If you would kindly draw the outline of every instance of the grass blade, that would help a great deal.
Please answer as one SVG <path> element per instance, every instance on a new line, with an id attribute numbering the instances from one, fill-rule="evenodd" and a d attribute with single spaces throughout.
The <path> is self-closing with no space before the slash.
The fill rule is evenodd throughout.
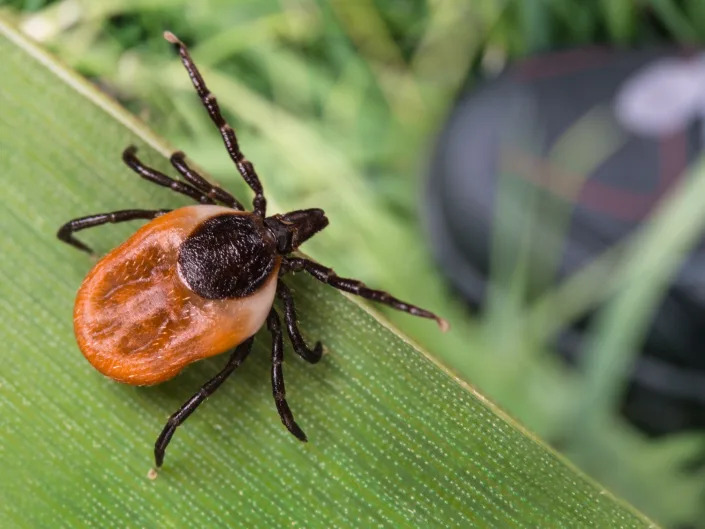
<path id="1" fill-rule="evenodd" d="M 252 357 L 243 370 L 179 431 L 158 480 L 147 480 L 152 443 L 166 417 L 224 361 L 216 358 L 195 365 L 171 382 L 152 388 L 133 388 L 113 383 L 94 372 L 77 351 L 71 331 L 72 297 L 90 264 L 87 258 L 55 240 L 55 228 L 72 216 L 127 207 L 174 207 L 184 203 L 166 191 L 143 183 L 119 163 L 119 153 L 126 144 L 137 143 L 149 163 L 166 170 L 168 148 L 117 106 L 24 39 L 0 20 L 0 79 L 0 138 L 3 188 L 0 248 L 0 340 L 5 344 L 0 382 L 0 516 L 5 527 L 89 526 L 102 527 L 302 526 L 307 527 L 461 527 L 650 527 L 654 524 L 584 477 L 473 390 L 457 380 L 355 302 L 302 276 L 292 281 L 306 338 L 321 338 L 330 350 L 319 366 L 309 366 L 291 357 L 286 369 L 290 402 L 311 441 L 305 445 L 290 437 L 279 424 L 268 387 L 268 339 L 260 335 Z M 135 228 L 123 225 L 88 233 L 84 238 L 101 252 L 113 247 Z"/>

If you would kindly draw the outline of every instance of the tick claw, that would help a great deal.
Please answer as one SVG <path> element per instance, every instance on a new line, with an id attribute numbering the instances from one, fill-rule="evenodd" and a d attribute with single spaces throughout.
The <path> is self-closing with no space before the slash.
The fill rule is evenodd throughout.
<path id="1" fill-rule="evenodd" d="M 181 44 L 181 41 L 171 32 L 167 30 L 168 31 L 164 31 L 163 35 L 164 39 L 173 44 L 177 45 Z"/>
<path id="2" fill-rule="evenodd" d="M 450 329 L 450 325 L 447 320 L 444 319 L 439 317 L 440 318 L 436 318 L 436 321 L 441 331 L 445 333 L 446 332 Z"/>

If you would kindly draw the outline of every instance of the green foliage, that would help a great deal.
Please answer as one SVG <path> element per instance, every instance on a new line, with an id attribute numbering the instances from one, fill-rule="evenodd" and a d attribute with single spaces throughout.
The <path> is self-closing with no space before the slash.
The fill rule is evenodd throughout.
<path id="1" fill-rule="evenodd" d="M 575 471 L 468 386 L 463 385 L 353 301 L 309 279 L 299 276 L 292 281 L 307 337 L 321 337 L 329 351 L 317 367 L 295 360 L 287 363 L 290 401 L 312 441 L 304 446 L 279 425 L 267 387 L 267 338 L 261 333 L 253 357 L 235 377 L 177 433 L 164 469 L 154 482 L 148 479 L 152 442 L 166 416 L 217 367 L 218 359 L 202 362 L 167 384 L 148 389 L 122 386 L 100 376 L 80 357 L 71 332 L 72 295 L 90 264 L 88 257 L 55 240 L 55 229 L 70 216 L 125 207 L 178 206 L 172 193 L 143 183 L 117 161 L 122 146 L 136 142 L 150 163 L 168 171 L 163 146 L 122 110 L 25 41 L 0 21 L 0 77 L 6 80 L 1 95 L 0 142 L 3 147 L 3 205 L 0 216 L 5 236 L 0 241 L 0 271 L 2 292 L 0 338 L 5 345 L 0 382 L 0 416 L 2 420 L 0 511 L 4 527 L 90 526 L 101 527 L 304 526 L 475 527 L 593 526 L 650 527 L 654 525 Z M 122 225 L 84 235 L 100 252 L 116 245 L 131 229 Z"/>
<path id="2" fill-rule="evenodd" d="M 702 435 L 684 435 L 665 440 L 650 440 L 622 423 L 617 415 L 628 369 L 668 277 L 701 226 L 697 204 L 674 202 L 665 219 L 605 254 L 559 286 L 547 273 L 538 288 L 527 283 L 533 243 L 533 214 L 518 218 L 512 208 L 500 208 L 492 271 L 497 287 L 486 313 L 474 320 L 435 272 L 424 244 L 418 207 L 431 138 L 452 105 L 459 88 L 478 71 L 494 72 L 510 58 L 538 51 L 589 43 L 640 44 L 698 42 L 705 31 L 705 4 L 700 0 L 599 0 L 450 0 L 444 1 L 344 0 L 200 0 L 59 0 L 6 0 L 3 5 L 35 11 L 47 2 L 49 7 L 29 16 L 10 10 L 23 30 L 53 48 L 61 59 L 95 80 L 228 187 L 245 193 L 210 123 L 199 106 L 183 70 L 160 35 L 168 27 L 193 46 L 193 54 L 237 129 L 245 152 L 257 166 L 276 208 L 322 207 L 331 213 L 333 224 L 305 250 L 320 261 L 435 310 L 452 321 L 453 332 L 440 336 L 432 325 L 422 325 L 405 316 L 387 312 L 390 319 L 464 378 L 474 383 L 539 435 L 559 443 L 562 450 L 599 480 L 666 524 L 705 524 L 700 458 Z M 551 161 L 581 176 L 607 157 L 621 142 L 599 112 L 585 117 L 557 145 Z M 593 353 L 585 375 L 565 368 L 548 352 L 555 333 L 616 295 L 592 333 Z M 552 251 L 560 254 L 567 210 L 523 189 L 517 190 L 537 208 L 550 207 L 556 215 Z M 105 249 L 130 230 L 116 226 L 107 245 L 99 234 L 95 240 Z M 654 267 L 641 269 L 633 261 L 649 257 Z M 657 225 L 689 237 L 675 241 Z M 521 244 L 515 247 L 509 237 L 518 225 Z M 505 178 L 510 195 L 516 179 L 509 173 Z M 586 425 L 575 422 L 587 411 L 591 418 Z M 131 205 L 132 190 L 118 206 Z M 96 185 L 91 200 L 104 188 Z M 691 175 L 697 186 L 700 171 Z"/>

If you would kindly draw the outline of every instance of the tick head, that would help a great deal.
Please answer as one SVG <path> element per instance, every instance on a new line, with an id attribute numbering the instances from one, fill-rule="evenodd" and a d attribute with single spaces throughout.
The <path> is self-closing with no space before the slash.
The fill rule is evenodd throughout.
<path id="1" fill-rule="evenodd" d="M 277 251 L 282 254 L 290 253 L 316 233 L 324 228 L 328 225 L 328 220 L 323 210 L 318 208 L 311 208 L 313 209 L 298 210 L 284 214 L 279 214 L 266 218 L 265 223 L 272 233 L 277 241 Z"/>

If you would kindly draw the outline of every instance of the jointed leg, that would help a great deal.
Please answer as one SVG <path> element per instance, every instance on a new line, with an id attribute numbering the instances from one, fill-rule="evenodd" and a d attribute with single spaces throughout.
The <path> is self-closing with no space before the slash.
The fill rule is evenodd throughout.
<path id="1" fill-rule="evenodd" d="M 435 320 L 443 331 L 448 329 L 448 322 L 429 311 L 402 301 L 383 291 L 371 289 L 358 280 L 337 276 L 333 270 L 306 259 L 300 258 L 288 258 L 282 266 L 289 271 L 299 271 L 304 270 L 318 280 L 335 288 L 375 301 L 383 303 L 396 309 L 417 316 Z"/>
<path id="2" fill-rule="evenodd" d="M 168 31 L 163 34 L 166 40 L 175 46 L 198 94 L 210 117 L 219 129 L 227 150 L 231 158 L 245 181 L 255 193 L 253 204 L 255 213 L 264 217 L 266 216 L 266 201 L 261 183 L 252 163 L 247 160 L 241 151 L 234 131 L 222 115 L 215 96 L 210 92 L 184 44 L 174 35 Z"/>
<path id="3" fill-rule="evenodd" d="M 283 282 L 279 281 L 277 288 L 277 294 L 284 304 L 284 320 L 292 344 L 295 352 L 305 360 L 311 363 L 316 363 L 321 359 L 322 353 L 322 345 L 320 341 L 317 342 L 312 350 L 307 347 L 303 339 L 297 326 L 296 317 L 296 312 L 293 297 L 289 288 Z"/>
<path id="4" fill-rule="evenodd" d="M 213 200 L 194 187 L 190 185 L 172 178 L 152 168 L 145 166 L 135 155 L 137 148 L 134 146 L 130 146 L 123 151 L 123 161 L 135 172 L 142 177 L 156 184 L 166 187 L 191 198 L 198 202 L 205 204 L 215 204 Z"/>
<path id="5" fill-rule="evenodd" d="M 215 201 L 220 202 L 234 209 L 244 211 L 243 207 L 237 199 L 229 193 L 221 188 L 210 183 L 197 172 L 188 165 L 185 160 L 185 154 L 180 151 L 176 151 L 170 158 L 171 163 L 177 170 L 189 183 Z"/>
<path id="6" fill-rule="evenodd" d="M 239 345 L 233 352 L 224 368 L 216 375 L 202 386 L 200 390 L 184 403 L 178 411 L 171 415 L 159 436 L 155 444 L 154 453 L 156 466 L 159 467 L 162 465 L 166 449 L 177 427 L 183 423 L 196 409 L 203 401 L 217 390 L 220 386 L 246 358 L 250 353 L 254 337 L 251 338 Z"/>
<path id="7" fill-rule="evenodd" d="M 283 342 L 280 321 L 276 312 L 273 308 L 268 315 L 267 324 L 272 336 L 272 368 L 271 377 L 273 394 L 277 410 L 280 416 L 282 422 L 290 432 L 300 440 L 305 442 L 307 439 L 305 434 L 294 420 L 293 415 L 286 400 L 286 394 L 283 376 L 282 364 L 283 362 Z"/>
<path id="8" fill-rule="evenodd" d="M 57 237 L 61 240 L 77 248 L 90 254 L 93 253 L 91 248 L 73 236 L 74 232 L 108 223 L 115 223 L 138 219 L 153 219 L 172 210 L 164 209 L 166 210 L 124 210 L 107 213 L 97 214 L 74 219 L 69 221 L 60 228 L 57 233 Z"/>

